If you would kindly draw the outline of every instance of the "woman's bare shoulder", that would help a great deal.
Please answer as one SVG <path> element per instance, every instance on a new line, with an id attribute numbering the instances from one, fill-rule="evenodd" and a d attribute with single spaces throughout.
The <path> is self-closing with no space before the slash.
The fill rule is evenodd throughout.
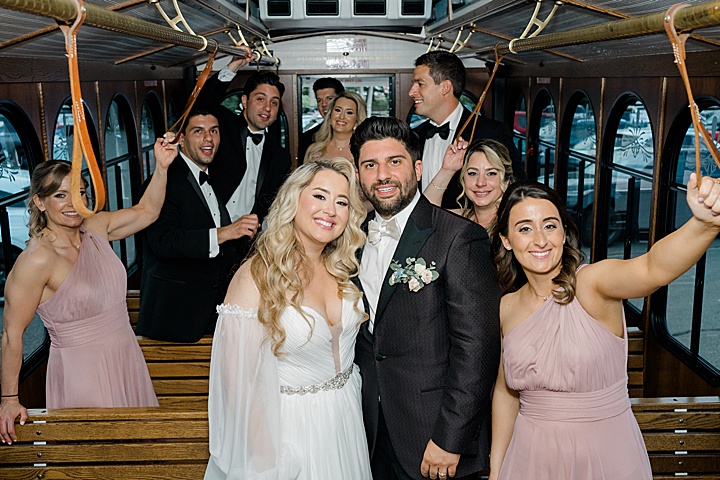
<path id="1" fill-rule="evenodd" d="M 50 244 L 47 239 L 38 237 L 32 237 L 25 248 L 18 257 L 14 265 L 12 273 L 19 274 L 23 276 L 42 277 L 47 278 L 53 269 L 52 267 L 58 260 L 60 256 Z"/>
<path id="2" fill-rule="evenodd" d="M 251 263 L 252 259 L 250 259 L 242 264 L 235 273 L 232 279 L 227 292 L 224 303 L 232 305 L 236 305 L 247 310 L 257 308 L 260 302 L 260 293 L 252 275 L 251 268 Z"/>

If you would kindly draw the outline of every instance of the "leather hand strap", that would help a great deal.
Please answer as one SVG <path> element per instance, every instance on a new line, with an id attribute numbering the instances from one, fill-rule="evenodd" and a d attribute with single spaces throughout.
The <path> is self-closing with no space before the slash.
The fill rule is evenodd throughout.
<path id="1" fill-rule="evenodd" d="M 105 205 L 106 193 L 102 175 L 93 150 L 88 130 L 80 85 L 77 51 L 76 32 L 85 19 L 85 9 L 83 0 L 76 0 L 78 9 L 78 17 L 72 26 L 63 25 L 59 26 L 64 35 L 68 60 L 73 119 L 74 123 L 73 134 L 73 145 L 71 175 L 71 200 L 75 209 L 81 216 L 86 217 L 92 216 L 96 212 L 102 209 Z M 80 194 L 83 184 L 81 175 L 83 154 L 90 171 L 95 198 L 94 211 L 88 210 Z"/>
<path id="2" fill-rule="evenodd" d="M 495 62 L 493 70 L 490 76 L 481 96 L 472 112 L 471 116 L 466 120 L 462 127 L 458 129 L 455 140 L 460 137 L 472 119 L 473 125 L 469 139 L 464 139 L 468 141 L 468 145 L 472 143 L 478 118 L 479 118 L 482 106 L 490 87 L 492 84 L 494 77 L 498 70 L 500 63 L 504 58 L 504 56 L 499 56 L 498 49 L 499 43 L 495 47 Z"/>
<path id="3" fill-rule="evenodd" d="M 688 6 L 687 4 L 675 4 L 668 9 L 664 18 L 664 27 L 672 45 L 673 53 L 688 96 L 689 105 L 694 129 L 695 138 L 696 170 L 699 182 L 702 177 L 701 170 L 700 141 L 701 135 L 716 164 L 720 167 L 720 153 L 710 135 L 704 126 L 701 120 L 698 107 L 694 99 L 685 62 L 686 56 L 685 43 L 690 34 L 678 34 L 674 24 L 675 14 L 680 10 Z"/>
<path id="4" fill-rule="evenodd" d="M 170 127 L 169 131 L 177 133 L 173 140 L 168 143 L 175 144 L 179 141 L 180 137 L 179 133 L 182 131 L 184 124 L 201 90 L 209 76 L 210 75 L 212 66 L 219 48 L 219 43 L 216 42 L 216 46 L 214 52 L 210 54 L 206 64 L 198 79 L 194 88 L 190 96 L 187 101 L 183 112 L 179 119 Z"/>

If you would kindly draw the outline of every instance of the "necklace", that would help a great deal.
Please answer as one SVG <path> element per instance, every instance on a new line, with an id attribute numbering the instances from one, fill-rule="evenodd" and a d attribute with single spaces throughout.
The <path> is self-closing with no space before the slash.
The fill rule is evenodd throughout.
<path id="1" fill-rule="evenodd" d="M 333 142 L 335 146 L 339 151 L 343 151 L 343 149 L 349 146 L 349 142 L 342 147 L 339 147 L 337 143 L 338 142 L 333 141 Z"/>
<path id="2" fill-rule="evenodd" d="M 65 240 L 67 241 L 61 241 L 59 242 L 61 243 L 56 246 L 62 247 L 66 247 L 71 246 L 78 250 L 80 249 L 82 241 L 76 245 L 69 240 Z M 58 237 L 57 236 L 54 232 L 50 231 L 50 236 L 49 241 L 54 244 L 58 241 Z"/>
<path id="3" fill-rule="evenodd" d="M 529 283 L 528 282 L 528 287 L 532 294 L 539 298 L 540 298 L 544 301 L 547 301 L 552 295 L 553 294 L 545 296 L 544 296 L 537 293 Z"/>

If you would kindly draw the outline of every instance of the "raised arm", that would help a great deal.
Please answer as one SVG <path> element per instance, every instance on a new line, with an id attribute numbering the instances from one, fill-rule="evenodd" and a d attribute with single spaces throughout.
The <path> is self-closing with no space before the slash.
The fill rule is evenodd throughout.
<path id="1" fill-rule="evenodd" d="M 134 234 L 152 224 L 158 217 L 164 202 L 167 182 L 167 172 L 168 168 L 178 154 L 177 146 L 169 143 L 174 137 L 173 133 L 169 132 L 164 134 L 163 138 L 158 138 L 155 143 L 154 150 L 156 165 L 153 175 L 144 194 L 138 203 L 132 207 L 111 212 L 101 212 L 86 220 L 87 227 L 97 233 L 107 232 L 107 238 L 111 241 L 122 239 Z"/>
<path id="2" fill-rule="evenodd" d="M 203 106 L 207 108 L 213 108 L 221 103 L 226 92 L 232 81 L 223 81 L 219 79 L 219 72 L 207 79 L 205 84 L 198 95 L 196 102 L 197 106 Z M 225 68 L 234 74 L 241 68 L 247 65 L 254 58 L 251 49 L 245 46 L 240 46 L 239 48 L 246 52 L 246 57 L 242 58 L 235 55 Z"/>
<path id="3" fill-rule="evenodd" d="M 0 437 L 3 443 L 10 444 L 17 440 L 14 428 L 15 419 L 20 415 L 20 425 L 24 424 L 27 418 L 27 411 L 20 403 L 17 395 L 19 388 L 19 375 L 23 359 L 23 335 L 33 318 L 41 299 L 44 287 L 49 282 L 49 272 L 45 256 L 42 251 L 30 252 L 26 250 L 18 258 L 13 269 L 8 276 L 5 287 L 5 302 L 3 316 L 2 357 L 1 375 L 2 381 L 0 411 Z"/>
<path id="4" fill-rule="evenodd" d="M 717 237 L 720 231 L 720 183 L 711 177 L 703 177 L 701 185 L 698 186 L 695 173 L 692 173 L 687 186 L 687 201 L 693 215 L 686 223 L 677 230 L 655 243 L 647 254 L 628 260 L 606 260 L 582 269 L 578 275 L 582 275 L 585 282 L 590 281 L 595 290 L 606 299 L 622 299 L 643 297 L 668 284 L 688 270 L 697 262 Z"/>
<path id="5" fill-rule="evenodd" d="M 432 203 L 437 206 L 442 206 L 442 202 L 443 196 L 451 180 L 457 171 L 462 168 L 464 159 L 468 144 L 461 136 L 455 142 L 451 143 L 446 151 L 441 168 L 432 180 L 430 185 L 425 186 L 423 193 L 428 199 Z"/>

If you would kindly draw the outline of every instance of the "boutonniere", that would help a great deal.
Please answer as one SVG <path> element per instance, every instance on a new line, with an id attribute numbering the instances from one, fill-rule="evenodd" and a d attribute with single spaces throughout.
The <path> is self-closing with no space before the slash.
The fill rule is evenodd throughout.
<path id="1" fill-rule="evenodd" d="M 393 272 L 389 280 L 389 285 L 394 285 L 398 283 L 407 283 L 411 292 L 416 292 L 439 277 L 439 273 L 435 269 L 435 261 L 431 262 L 429 266 L 423 258 L 414 258 L 410 257 L 406 259 L 406 265 L 403 266 L 395 260 L 391 262 L 390 267 Z"/>

